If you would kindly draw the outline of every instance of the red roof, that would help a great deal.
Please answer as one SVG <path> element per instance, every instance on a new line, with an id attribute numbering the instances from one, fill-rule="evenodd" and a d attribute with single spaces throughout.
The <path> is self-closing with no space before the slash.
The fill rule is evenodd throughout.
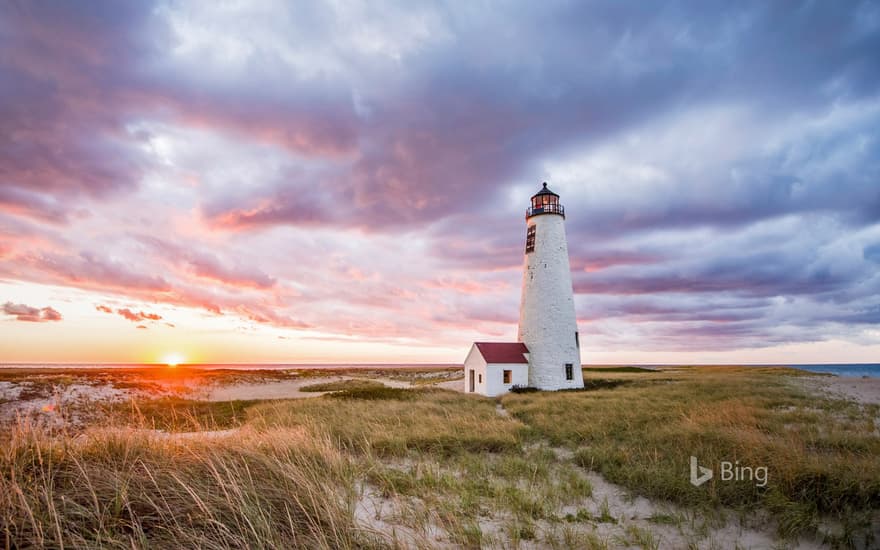
<path id="1" fill-rule="evenodd" d="M 518 363 L 527 364 L 528 362 L 524 354 L 530 352 L 524 343 L 518 342 L 506 343 L 508 342 L 476 342 L 475 344 L 481 354 L 487 363 Z"/>

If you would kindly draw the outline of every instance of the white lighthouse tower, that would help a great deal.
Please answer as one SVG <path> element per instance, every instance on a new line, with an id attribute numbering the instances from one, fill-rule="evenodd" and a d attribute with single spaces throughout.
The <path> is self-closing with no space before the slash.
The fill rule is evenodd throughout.
<path id="1" fill-rule="evenodd" d="M 573 296 L 573 291 L 564 223 L 565 215 L 558 195 L 550 190 L 545 182 L 542 189 L 531 198 L 531 204 L 526 213 L 527 231 L 518 336 L 518 341 L 527 345 L 529 366 L 528 379 L 529 386 L 545 390 L 583 387 L 578 332 Z"/>
<path id="2" fill-rule="evenodd" d="M 564 223 L 564 211 L 557 194 L 548 189 L 545 182 L 542 189 L 531 198 L 531 204 L 526 213 L 527 228 L 521 304 L 517 342 L 477 342 L 473 344 L 463 364 L 465 376 L 465 392 L 492 396 L 500 395 L 518 387 L 531 387 L 543 390 L 557 390 L 571 388 L 582 388 L 584 384 L 580 359 L 579 340 Z"/>

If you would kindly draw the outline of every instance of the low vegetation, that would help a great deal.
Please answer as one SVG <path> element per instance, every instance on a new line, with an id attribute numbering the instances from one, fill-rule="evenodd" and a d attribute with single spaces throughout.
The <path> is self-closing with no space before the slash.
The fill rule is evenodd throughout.
<path id="1" fill-rule="evenodd" d="M 503 404 L 512 415 L 528 426 L 528 437 L 572 449 L 576 463 L 640 494 L 689 506 L 725 506 L 746 510 L 759 506 L 770 511 L 777 522 L 780 535 L 788 537 L 815 532 L 823 517 L 833 519 L 838 529 L 823 536 L 831 543 L 872 536 L 872 521 L 880 508 L 880 438 L 877 434 L 880 407 L 841 400 L 818 399 L 768 369 L 707 368 L 690 370 L 687 376 L 670 377 L 668 372 L 623 386 L 591 392 L 543 393 L 504 396 Z M 736 467 L 767 467 L 768 478 L 765 486 L 755 479 L 721 480 L 719 466 L 724 460 Z M 692 486 L 687 475 L 690 455 L 715 469 L 715 477 L 702 487 Z"/>
<path id="2" fill-rule="evenodd" d="M 135 426 L 141 429 L 159 430 L 169 432 L 192 432 L 221 430 L 241 426 L 247 418 L 245 411 L 249 407 L 262 401 L 246 400 L 212 402 L 171 397 L 149 400 L 143 399 L 120 403 L 109 404 L 104 407 L 108 423 L 127 427 Z"/>
<path id="3" fill-rule="evenodd" d="M 367 379 L 345 379 L 343 380 L 312 384 L 301 387 L 299 391 L 308 392 L 329 392 L 347 390 L 369 390 L 386 387 L 382 383 Z"/>
<path id="4" fill-rule="evenodd" d="M 659 372 L 655 369 L 651 369 L 642 367 L 630 366 L 609 366 L 605 367 L 586 367 L 582 369 L 586 373 L 654 373 Z"/>
<path id="5" fill-rule="evenodd" d="M 520 423 L 497 415 L 493 401 L 436 389 L 419 389 L 409 390 L 383 387 L 363 390 L 348 390 L 332 394 L 324 398 L 270 402 L 249 408 L 249 425 L 258 429 L 269 429 L 277 427 L 303 427 L 315 434 L 327 434 L 340 448 L 362 455 L 394 456 L 401 457 L 414 450 L 430 454 L 451 455 L 466 452 L 494 452 L 516 449 L 518 444 L 517 434 L 522 427 Z"/>
<path id="6" fill-rule="evenodd" d="M 0 449 L 0 544 L 7 548 L 29 547 L 76 548 L 112 547 L 167 548 L 340 548 L 372 545 L 372 536 L 357 526 L 351 513 L 353 477 L 347 459 L 327 440 L 295 430 L 245 431 L 235 437 L 178 439 L 129 430 L 92 429 L 86 437 L 73 439 L 22 425 Z"/>
<path id="7" fill-rule="evenodd" d="M 108 407 L 104 423 L 77 434 L 24 422 L 11 427 L 0 452 L 0 542 L 5 547 L 355 548 L 433 547 L 441 544 L 469 547 L 515 547 L 521 543 L 554 548 L 607 548 L 726 547 L 732 543 L 716 536 L 729 522 L 777 532 L 777 546 L 784 547 L 803 536 L 839 549 L 876 547 L 880 498 L 879 407 L 811 397 L 792 378 L 800 373 L 757 369 L 699 369 L 640 372 L 586 371 L 585 390 L 553 393 L 527 392 L 491 399 L 431 388 L 399 389 L 364 380 L 349 380 L 316 387 L 331 393 L 310 400 L 210 402 L 164 398 Z M 717 466 L 723 460 L 768 468 L 767 485 L 719 479 Z M 699 488 L 687 480 L 690 455 L 716 470 L 716 477 Z M 608 490 L 608 480 L 655 503 L 638 505 Z"/>

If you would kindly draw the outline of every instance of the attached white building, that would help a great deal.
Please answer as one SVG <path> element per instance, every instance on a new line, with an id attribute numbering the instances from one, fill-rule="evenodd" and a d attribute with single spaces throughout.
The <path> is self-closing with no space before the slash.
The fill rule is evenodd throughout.
<path id="1" fill-rule="evenodd" d="M 580 346 L 564 223 L 565 212 L 558 195 L 550 190 L 544 182 L 542 189 L 531 197 L 530 206 L 526 212 L 526 234 L 521 302 L 517 343 L 477 343 L 473 345 L 464 365 L 466 392 L 494 396 L 507 392 L 514 386 L 531 387 L 542 390 L 553 390 L 582 388 L 584 383 L 581 369 Z"/>
<path id="2" fill-rule="evenodd" d="M 492 343 L 478 342 L 473 344 L 464 362 L 465 376 L 465 391 L 469 393 L 477 393 L 488 396 L 496 396 L 508 392 L 513 386 L 528 387 L 528 349 L 525 344 L 517 342 L 509 343 Z"/>

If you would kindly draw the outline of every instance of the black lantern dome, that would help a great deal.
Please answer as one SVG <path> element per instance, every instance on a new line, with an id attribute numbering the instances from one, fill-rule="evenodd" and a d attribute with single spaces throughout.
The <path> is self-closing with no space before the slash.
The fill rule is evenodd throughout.
<path id="1" fill-rule="evenodd" d="M 564 208 L 559 202 L 559 195 L 549 189 L 545 181 L 541 190 L 531 197 L 531 204 L 526 213 L 526 219 L 530 218 L 534 216 L 545 214 L 556 214 L 564 217 Z"/>

